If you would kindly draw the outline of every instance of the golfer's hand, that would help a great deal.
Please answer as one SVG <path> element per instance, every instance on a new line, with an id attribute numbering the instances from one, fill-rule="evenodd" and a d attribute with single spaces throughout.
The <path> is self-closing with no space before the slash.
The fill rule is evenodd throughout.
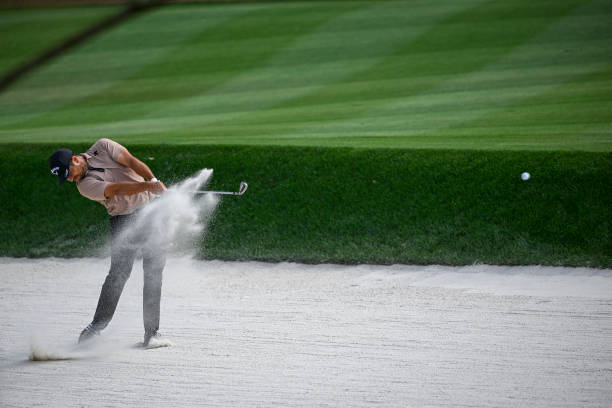
<path id="1" fill-rule="evenodd" d="M 151 186 L 150 191 L 155 194 L 159 195 L 164 193 L 167 189 L 163 182 L 159 181 L 155 182 L 151 182 Z"/>

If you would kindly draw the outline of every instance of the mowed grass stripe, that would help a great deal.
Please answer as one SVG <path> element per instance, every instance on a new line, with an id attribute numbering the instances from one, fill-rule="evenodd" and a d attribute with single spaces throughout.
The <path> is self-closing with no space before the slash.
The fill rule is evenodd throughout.
<path id="1" fill-rule="evenodd" d="M 232 8 L 213 6 L 204 9 L 198 6 L 185 6 L 143 15 L 129 23 L 111 30 L 74 52 L 61 58 L 26 80 L 20 86 L 0 95 L 0 116 L 7 115 L 7 121 L 0 121 L 0 128 L 4 124 L 14 128 L 24 128 L 78 122 L 82 115 L 87 116 L 82 107 L 100 102 L 111 111 L 121 105 L 119 100 L 113 102 L 112 98 L 121 99 L 117 90 L 130 81 L 133 76 L 147 67 L 165 59 L 186 41 L 197 35 L 201 31 L 222 24 L 227 20 L 263 6 L 246 6 L 242 8 Z"/>
<path id="2" fill-rule="evenodd" d="M 226 124 L 232 129 L 242 124 L 257 125 L 264 123 L 276 124 L 275 116 L 282 116 L 282 112 L 288 112 L 286 116 L 280 118 L 281 122 L 303 123 L 303 115 L 309 116 L 317 111 L 306 105 L 303 113 L 293 107 L 304 107 L 303 101 L 316 94 L 325 93 L 325 104 L 338 102 L 334 95 L 325 91 L 340 86 L 345 92 L 347 78 L 352 78 L 369 69 L 397 52 L 407 40 L 416 38 L 450 15 L 469 6 L 471 1 L 439 8 L 420 2 L 387 2 L 343 15 L 331 21 L 319 30 L 301 38 L 291 45 L 291 49 L 283 50 L 266 66 L 262 68 L 262 74 L 250 72 L 248 77 L 243 79 L 246 89 L 265 88 L 256 95 L 250 94 L 251 98 L 241 98 L 245 101 L 233 115 L 208 116 L 209 120 L 198 131 L 198 137 L 204 137 L 208 134 L 217 134 Z M 275 100 L 265 99 L 266 89 L 284 87 L 284 92 Z M 372 30 L 368 22 L 372 20 L 372 15 L 377 15 L 376 21 L 383 21 L 386 25 Z M 351 97 L 339 91 L 340 101 L 344 105 Z M 301 66 L 294 61 L 309 61 L 309 65 Z M 335 38 L 330 46 L 328 38 L 331 34 Z M 328 114 L 333 116 L 333 107 Z M 321 104 L 321 100 L 317 100 L 316 105 Z M 226 137 L 229 133 L 221 131 Z"/>
<path id="3" fill-rule="evenodd" d="M 292 106 L 292 103 L 284 103 L 282 108 L 262 113 L 255 111 L 249 116 L 237 122 L 235 117 L 225 119 L 227 122 L 227 133 L 235 133 L 241 122 L 248 123 L 251 132 L 261 130 L 261 126 L 252 126 L 268 123 L 267 129 L 279 129 L 284 132 L 298 132 L 307 128 L 305 124 L 310 123 L 319 128 L 324 120 L 330 121 L 334 121 L 342 118 L 346 115 L 353 116 L 357 114 L 360 115 L 360 119 L 371 116 L 377 116 L 380 122 L 389 120 L 389 114 L 384 114 L 378 115 L 375 104 L 369 103 L 372 99 L 377 100 L 378 103 L 389 103 L 388 99 L 404 92 L 406 88 L 399 86 L 402 83 L 397 81 L 388 82 L 392 85 L 387 88 L 382 88 L 373 80 L 366 82 L 364 87 L 359 86 L 363 83 L 361 75 L 352 78 L 353 82 L 358 81 L 356 90 L 343 84 L 336 84 L 324 89 L 324 96 L 321 96 L 321 91 L 316 95 L 314 100 L 309 100 L 302 97 L 292 102 L 301 108 L 297 109 L 286 109 L 286 105 Z M 360 97 L 360 103 L 346 106 L 341 103 L 330 105 L 329 102 L 335 99 L 342 100 L 348 99 L 341 93 L 348 89 L 354 93 L 350 96 L 355 98 Z M 310 105 L 320 105 L 323 101 L 327 101 L 324 111 L 319 109 L 324 118 L 317 118 L 312 115 L 308 116 L 309 113 L 315 113 L 318 111 L 310 110 Z M 214 123 L 211 125 L 207 125 L 206 129 L 202 131 L 214 134 L 223 132 L 222 124 Z M 433 87 L 432 82 L 439 81 L 444 81 L 445 77 L 438 75 L 425 77 L 433 81 L 428 83 L 415 82 L 425 88 Z M 295 123 L 295 128 L 288 128 L 285 126 L 275 126 L 279 121 L 284 123 L 291 122 Z M 365 78 L 373 78 L 377 76 L 372 73 L 369 75 L 365 74 Z M 295 118 L 302 118 L 307 114 L 306 120 L 298 122 Z M 391 63 L 386 65 L 395 66 L 403 65 L 395 62 Z M 421 55 L 410 55 L 418 60 Z M 406 60 L 405 66 L 409 66 L 410 62 Z M 453 24 L 457 17 L 450 19 Z M 349 131 L 354 131 L 353 127 L 349 127 Z M 307 104 L 307 107 L 302 109 L 303 104 Z M 307 113 L 300 114 L 300 109 Z M 427 39 L 432 35 L 428 32 Z M 416 48 L 423 48 L 417 44 Z M 341 128 L 334 131 L 342 131 Z M 494 53 L 492 58 L 497 57 Z M 411 86 L 415 85 L 413 80 Z M 450 58 L 452 61 L 456 58 Z M 448 54 L 443 57 L 447 58 Z M 379 98 L 382 102 L 378 102 Z"/>
<path id="4" fill-rule="evenodd" d="M 195 33 L 183 43 L 179 44 L 163 58 L 146 66 L 112 86 L 51 114 L 20 125 L 26 127 L 60 124 L 77 111 L 78 123 L 102 123 L 142 117 L 150 113 L 148 100 L 165 101 L 164 108 L 158 107 L 156 111 L 172 110 L 174 104 L 218 87 L 234 78 L 265 64 L 267 60 L 297 37 L 303 35 L 338 14 L 350 9 L 350 5 L 342 4 L 335 11 L 328 8 L 322 9 L 320 5 L 307 3 L 278 9 L 272 5 L 250 9 L 211 27 Z M 139 79 L 150 80 L 149 86 L 143 86 Z M 163 80 L 161 87 L 156 81 Z M 265 22 L 274 21 L 272 25 Z"/>
<path id="5" fill-rule="evenodd" d="M 398 81 L 393 82 L 393 87 L 389 89 L 382 89 L 373 81 L 368 82 L 368 88 L 361 87 L 361 77 L 351 79 L 359 81 L 357 88 L 333 85 L 322 95 L 318 93 L 310 100 L 302 98 L 295 101 L 296 105 L 303 104 L 310 106 L 322 105 L 324 101 L 337 100 L 359 100 L 350 105 L 350 109 L 344 109 L 338 104 L 332 105 L 326 104 L 323 108 L 308 113 L 320 112 L 320 118 L 315 118 L 311 113 L 304 121 L 298 122 L 291 118 L 304 117 L 294 110 L 288 115 L 282 115 L 285 108 L 269 113 L 260 114 L 256 112 L 243 122 L 249 123 L 251 132 L 261 130 L 252 128 L 253 123 L 267 123 L 269 129 L 278 129 L 283 134 L 276 134 L 280 137 L 294 138 L 300 135 L 321 134 L 321 129 L 325 129 L 328 135 L 337 135 L 345 132 L 347 137 L 351 134 L 362 134 L 366 132 L 380 134 L 388 134 L 388 130 L 395 131 L 403 126 L 405 134 L 411 136 L 420 132 L 427 131 L 430 135 L 444 122 L 448 126 L 490 112 L 492 103 L 507 105 L 522 99 L 528 98 L 536 92 L 546 92 L 547 88 L 535 89 L 526 89 L 517 87 L 524 81 L 525 73 L 515 69 L 517 80 L 512 82 L 510 86 L 503 84 L 504 88 L 510 88 L 510 92 L 504 89 L 505 93 L 498 96 L 498 89 L 488 87 L 489 92 L 484 96 L 484 105 L 478 99 L 478 93 L 471 99 L 468 93 L 465 98 L 457 99 L 458 94 L 449 95 L 446 99 L 445 105 L 455 105 L 455 111 L 442 110 L 443 115 L 436 115 L 441 109 L 431 108 L 428 92 L 422 90 L 432 86 L 432 91 L 437 96 L 446 89 L 454 89 L 462 77 L 454 73 L 450 78 L 440 75 L 428 77 L 441 83 L 435 88 L 432 83 L 428 84 L 417 81 L 410 87 L 403 88 Z M 537 32 L 545 31 L 550 25 L 554 26 L 555 20 L 563 20 L 568 11 L 573 11 L 580 2 L 569 2 L 551 18 L 547 18 L 538 26 L 540 17 L 534 21 L 530 21 L 529 30 L 525 30 L 517 21 L 511 20 L 507 22 L 512 30 L 517 30 L 526 37 L 532 36 Z M 433 71 L 437 74 L 436 67 L 441 67 L 445 69 L 460 60 L 461 55 L 455 55 L 451 52 L 439 52 L 435 51 L 442 57 L 436 62 L 429 57 L 427 67 L 431 66 Z M 418 97 L 424 99 L 423 106 L 429 110 L 430 115 L 416 115 L 405 103 L 411 104 L 415 97 L 402 98 L 402 92 L 411 93 L 417 93 Z M 490 48 L 475 50 L 469 55 L 471 59 L 476 53 L 479 57 L 483 57 L 483 64 L 495 59 L 503 49 L 496 47 L 492 53 Z M 521 37 L 512 32 L 507 35 L 495 35 L 484 30 L 481 38 L 475 38 L 474 44 L 486 44 L 485 38 L 509 38 L 521 40 Z M 474 85 L 474 80 L 479 78 L 484 70 L 489 70 L 488 66 L 482 70 L 476 70 L 468 75 L 469 85 Z M 410 67 L 411 63 L 409 59 L 402 63 L 398 63 L 391 58 L 391 62 L 386 64 L 390 67 Z M 281 125 L 275 126 L 276 121 L 287 122 L 292 120 L 296 124 L 291 129 Z M 416 53 L 411 49 L 410 58 L 419 61 L 426 53 L 422 52 Z M 425 37 L 425 44 L 429 44 L 433 38 L 446 36 L 428 33 Z M 224 131 L 220 128 L 207 126 L 205 131 L 218 134 Z M 468 18 L 461 16 L 452 18 L 449 23 L 453 24 L 459 21 L 472 21 Z M 506 15 L 497 3 L 490 3 L 482 7 L 490 7 L 498 9 L 501 15 Z M 369 102 L 377 97 L 384 108 L 378 108 Z M 228 123 L 229 128 L 227 133 L 234 133 L 236 124 L 234 120 Z M 603 43 L 595 44 L 593 55 L 598 54 L 598 58 Z M 415 49 L 427 50 L 427 46 L 417 43 Z M 352 117 L 357 117 L 360 123 L 351 123 Z M 539 47 L 529 46 L 530 49 L 536 48 L 542 53 L 542 43 Z M 573 72 L 560 80 L 562 82 L 577 72 Z M 370 77 L 381 76 L 378 69 Z M 342 93 L 348 90 L 352 93 L 351 98 Z M 481 7 L 477 7 L 475 14 L 482 14 Z M 476 105 L 481 103 L 480 109 L 474 110 L 472 105 Z M 536 42 L 541 43 L 543 38 L 535 37 Z M 392 101 L 396 95 L 400 105 Z M 327 127 L 323 125 L 331 120 L 331 125 Z M 346 119 L 346 122 L 337 123 L 339 119 Z M 604 105 L 601 109 L 594 108 L 600 111 L 606 110 Z M 397 116 L 393 117 L 393 110 L 397 111 Z M 510 42 L 510 49 L 516 48 Z M 539 15 L 547 15 L 539 10 Z M 530 7 L 527 12 L 534 13 Z M 348 118 L 343 118 L 342 115 L 348 115 Z M 453 61 L 450 64 L 443 61 Z M 507 9 L 514 11 L 511 6 Z M 565 27 L 565 32 L 570 31 Z M 387 66 L 383 70 L 388 71 Z M 592 107 L 586 106 L 586 110 Z"/>
<path id="6" fill-rule="evenodd" d="M 400 46 L 402 38 L 401 34 L 406 22 L 404 16 L 409 16 L 410 22 L 418 22 L 417 29 L 407 30 L 409 35 L 416 35 L 430 27 L 431 20 L 441 19 L 448 14 L 461 8 L 457 6 L 438 9 L 426 8 L 420 3 L 406 3 L 388 2 L 374 5 L 367 3 L 359 9 L 342 14 L 312 33 L 302 36 L 285 49 L 279 51 L 265 66 L 221 84 L 199 98 L 189 98 L 154 112 L 155 118 L 170 116 L 189 116 L 197 115 L 197 119 L 188 117 L 184 122 L 219 129 L 219 121 L 227 121 L 233 123 L 242 116 L 261 109 L 300 94 L 311 93 L 313 88 L 317 88 L 351 75 L 364 66 L 371 66 L 379 60 L 376 56 Z M 371 21 L 385 21 L 385 28 L 378 24 L 373 27 L 392 37 L 393 41 L 382 39 L 372 27 Z M 359 27 L 367 27 L 371 34 L 356 36 Z M 232 112 L 232 114 L 211 115 L 211 112 Z M 381 18 L 375 20 L 370 17 L 372 13 Z M 411 12 L 413 7 L 417 9 L 417 13 Z M 350 42 L 356 37 L 362 40 Z M 307 60 L 309 65 L 299 63 Z M 155 127 L 160 121 L 154 119 Z"/>
<path id="7" fill-rule="evenodd" d="M 12 9 L 0 9 L 0 76 L 5 74 L 50 48 L 93 23 L 119 9 L 115 6 L 96 6 L 92 7 L 75 7 L 45 8 L 32 10 Z"/>
<path id="8" fill-rule="evenodd" d="M 598 84 L 599 89 L 595 89 L 586 82 L 582 91 L 585 96 L 592 91 L 602 103 L 583 103 L 563 93 L 569 89 L 561 85 L 559 95 L 553 95 L 552 89 L 575 77 L 587 77 L 590 72 L 601 68 L 601 61 L 610 61 L 610 51 L 602 53 L 603 43 L 597 41 L 598 36 L 608 36 L 609 27 L 602 23 L 606 17 L 597 15 L 594 7 L 587 5 L 588 11 L 581 7 L 549 28 L 545 33 L 534 38 L 508 55 L 480 71 L 464 75 L 457 75 L 445 78 L 438 87 L 420 95 L 381 102 L 381 107 L 373 110 L 370 104 L 361 105 L 367 110 L 356 120 L 335 121 L 324 128 L 328 136 L 336 138 L 343 134 L 365 134 L 387 136 L 395 134 L 399 137 L 403 125 L 403 136 L 411 136 L 411 140 L 402 145 L 410 145 L 414 140 L 413 136 L 425 133 L 430 139 L 421 146 L 432 147 L 445 145 L 434 139 L 439 136 L 447 140 L 448 132 L 441 130 L 481 116 L 503 115 L 509 107 L 513 112 L 516 105 L 526 104 L 539 94 L 549 95 L 541 100 L 542 125 L 551 117 L 546 111 L 555 108 L 556 104 L 575 107 L 579 114 L 565 116 L 565 123 L 573 123 L 582 115 L 586 128 L 592 128 L 593 123 L 609 120 L 608 108 L 610 93 L 605 91 L 607 83 Z M 585 44 L 567 43 L 561 49 L 553 40 L 560 34 L 568 35 L 577 25 L 575 21 L 589 17 L 590 25 L 580 32 L 582 37 L 595 40 Z M 533 136 L 525 132 L 521 141 L 509 140 L 507 132 L 495 131 L 500 141 L 494 145 L 484 142 L 485 146 L 502 148 L 511 144 L 518 148 L 525 148 Z M 512 115 L 514 126 L 523 126 L 520 115 Z M 603 147 L 598 140 L 587 148 L 597 150 Z M 466 143 L 477 146 L 480 138 L 474 138 Z M 547 50 L 549 54 L 540 59 L 537 54 Z M 563 65 L 542 65 L 550 57 L 549 64 L 562 63 Z M 319 131 L 323 128 L 320 123 L 312 123 Z M 292 131 L 287 137 L 294 137 L 296 132 Z M 558 116 L 566 114 L 563 107 Z M 485 84 L 487 91 L 481 92 Z M 301 126 L 304 133 L 309 131 Z M 329 115 L 332 120 L 336 117 Z"/>
<path id="9" fill-rule="evenodd" d="M 271 45 L 267 39 L 269 32 L 260 37 L 257 31 L 253 31 L 255 38 L 246 41 L 266 42 L 266 47 L 273 45 L 267 55 L 250 69 L 237 72 L 230 62 L 226 69 L 231 75 L 221 81 L 217 80 L 215 85 L 195 94 L 180 100 L 172 101 L 171 105 L 154 110 L 147 114 L 145 118 L 188 117 L 198 116 L 203 126 L 206 122 L 215 121 L 215 113 L 223 113 L 231 117 L 239 116 L 246 110 L 257 109 L 276 103 L 293 95 L 303 92 L 303 84 L 314 86 L 321 81 L 333 82 L 346 66 L 335 61 L 336 66 L 326 70 L 324 77 L 313 68 L 313 64 L 319 64 L 321 60 L 332 60 L 331 51 L 321 52 L 321 42 L 325 42 L 328 49 L 337 49 L 346 46 L 334 28 L 338 23 L 353 19 L 360 15 L 370 15 L 374 4 L 378 8 L 380 3 L 364 2 L 330 3 L 325 12 L 326 19 L 321 19 L 321 7 L 317 5 L 304 9 L 304 5 L 293 5 L 299 13 L 295 15 L 300 24 L 290 18 L 282 17 L 280 31 L 287 31 L 294 34 L 289 37 L 285 35 L 282 42 L 275 38 Z M 318 35 L 322 32 L 327 35 L 324 41 Z M 201 81 L 201 77 L 194 79 L 190 77 L 186 80 Z M 309 15 L 313 12 L 316 18 L 304 17 Z M 334 40 L 329 37 L 330 31 L 334 33 Z M 240 45 L 250 49 L 249 43 Z M 204 78 L 208 73 L 202 73 Z"/>
<path id="10" fill-rule="evenodd" d="M 283 46 L 264 64 L 217 86 L 207 92 L 177 103 L 167 110 L 160 110 L 147 115 L 155 118 L 167 116 L 189 116 L 198 115 L 202 119 L 200 126 L 217 126 L 219 121 L 235 122 L 246 115 L 256 114 L 268 107 L 282 105 L 283 101 L 290 100 L 323 86 L 334 83 L 360 69 L 364 65 L 371 65 L 395 47 L 403 31 L 401 23 L 397 23 L 398 18 L 392 19 L 402 9 L 394 2 L 368 3 L 349 9 L 331 19 Z M 368 25 L 372 20 L 371 15 L 379 16 L 381 20 L 387 22 L 386 27 Z M 216 112 L 232 114 L 216 115 L 209 115 Z M 363 28 L 367 27 L 368 33 L 364 35 Z M 357 31 L 359 40 L 354 41 Z M 403 8 L 407 9 L 406 4 L 400 4 Z"/>
<path id="11" fill-rule="evenodd" d="M 496 126 L 510 126 L 520 121 L 522 126 L 537 126 L 567 124 L 592 124 L 609 123 L 612 103 L 610 99 L 612 92 L 612 64 L 597 71 L 573 77 L 561 85 L 556 86 L 546 92 L 539 93 L 514 105 L 511 110 L 499 111 L 492 115 L 476 119 L 468 123 L 464 123 L 462 127 L 484 126 L 492 124 Z"/>
<path id="12" fill-rule="evenodd" d="M 609 106 L 611 101 L 612 77 L 610 70 L 612 58 L 612 48 L 606 46 L 612 39 L 612 26 L 608 23 L 612 14 L 600 14 L 605 10 L 612 12 L 611 8 L 599 0 L 579 8 L 508 57 L 477 75 L 481 77 L 492 74 L 505 83 L 492 86 L 492 93 L 496 95 L 486 105 L 474 110 L 473 114 L 464 118 L 462 123 L 449 124 L 453 128 L 465 129 L 489 127 L 492 133 L 506 139 L 507 135 L 499 129 L 519 127 L 523 129 L 548 126 L 552 128 L 560 124 L 582 125 L 586 128 L 610 121 Z M 509 92 L 497 92 L 501 86 L 511 89 L 520 97 L 509 97 Z M 505 78 L 500 73 L 499 68 L 516 74 L 514 78 Z M 534 75 L 528 67 L 534 67 L 544 75 Z M 434 136 L 435 128 L 431 128 L 427 134 Z"/>
<path id="13" fill-rule="evenodd" d="M 76 79 L 65 87 L 32 86 L 21 91 L 23 103 L 4 108 L 10 102 L 0 95 L 0 141 L 77 140 L 106 136 L 127 142 L 275 144 L 380 147 L 518 148 L 549 149 L 606 150 L 612 148 L 608 110 L 612 96 L 608 90 L 612 79 L 604 77 L 611 58 L 609 21 L 612 9 L 605 1 L 568 0 L 531 3 L 525 0 L 456 2 L 448 0 L 434 3 L 425 1 L 264 3 L 255 5 L 197 5 L 164 7 L 85 47 L 90 65 L 102 56 L 118 55 L 112 70 L 130 66 L 129 50 L 140 50 L 126 75 L 105 74 L 89 88 L 83 81 L 81 68 L 73 68 Z M 190 31 L 171 24 L 168 33 L 178 30 L 184 33 L 181 41 L 162 40 L 158 50 L 153 41 L 139 40 L 163 21 L 174 22 L 185 9 L 208 21 L 208 12 L 217 23 L 201 27 L 193 16 Z M 585 137 L 577 144 L 574 131 Z M 52 104 L 60 98 L 70 103 Z M 147 52 L 159 54 L 147 59 Z M 40 102 L 27 102 L 28 96 Z"/>
<path id="14" fill-rule="evenodd" d="M 516 20 L 501 22 L 490 20 L 500 13 L 499 2 L 492 1 L 479 4 L 451 16 L 422 33 L 417 39 L 408 38 L 403 47 L 368 70 L 359 72 L 343 81 L 347 90 L 351 91 L 351 84 L 382 79 L 401 80 L 424 77 L 426 81 L 421 81 L 414 87 L 399 86 L 394 89 L 384 89 L 382 95 L 394 97 L 415 95 L 429 90 L 456 75 L 473 72 L 495 61 L 534 35 L 534 31 L 544 29 L 557 16 L 552 16 L 544 20 L 539 20 L 537 25 L 524 28 L 522 20 Z M 296 105 L 316 104 L 332 99 L 341 100 L 342 96 L 335 87 L 328 93 L 326 89 L 292 102 Z M 376 86 L 370 86 L 369 91 L 361 89 L 359 93 L 360 99 L 379 99 L 381 95 Z M 488 11 L 488 18 L 479 21 L 474 18 Z M 519 2 L 508 2 L 507 9 L 512 10 Z"/>
<path id="15" fill-rule="evenodd" d="M 294 106 L 322 104 L 326 101 L 348 99 L 342 94 L 342 90 L 351 90 L 353 83 L 359 84 L 363 81 L 375 81 L 379 78 L 392 79 L 421 78 L 424 74 L 426 79 L 402 88 L 401 81 L 392 89 L 378 87 L 375 82 L 367 89 L 360 88 L 358 92 L 352 92 L 353 100 L 359 101 L 351 110 L 347 109 L 345 118 L 335 115 L 327 116 L 328 109 L 321 109 L 318 123 L 312 125 L 319 128 L 328 120 L 337 125 L 339 119 L 346 120 L 351 131 L 350 121 L 355 118 L 361 119 L 375 109 L 373 116 L 379 114 L 387 120 L 389 115 L 384 113 L 384 108 L 394 105 L 394 98 L 402 104 L 404 100 L 432 92 L 441 92 L 448 82 L 457 81 L 467 75 L 477 76 L 490 65 L 495 63 L 563 17 L 578 5 L 580 1 L 542 3 L 541 7 L 548 11 L 547 17 L 532 17 L 540 14 L 541 10 L 534 11 L 533 6 L 526 5 L 522 8 L 513 3 L 486 2 L 452 16 L 415 40 L 409 42 L 394 55 L 381 61 L 378 65 L 347 79 L 344 88 L 333 87 L 329 90 L 324 89 L 308 97 L 293 101 Z M 400 113 L 408 134 L 412 129 L 412 112 L 408 110 Z M 378 111 L 365 101 L 378 100 L 381 105 Z M 501 19 L 494 21 L 479 19 L 483 14 Z M 450 94 L 448 100 L 460 109 L 462 105 L 454 100 Z M 290 131 L 309 131 L 303 127 L 297 126 Z M 432 114 L 432 126 L 436 125 L 438 118 Z M 346 124 L 340 124 L 334 131 L 340 130 Z"/>

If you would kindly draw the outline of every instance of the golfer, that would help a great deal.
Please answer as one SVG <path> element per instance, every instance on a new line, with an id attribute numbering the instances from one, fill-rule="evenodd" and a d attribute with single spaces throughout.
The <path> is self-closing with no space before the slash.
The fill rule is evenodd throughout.
<path id="1" fill-rule="evenodd" d="M 76 155 L 68 149 L 57 150 L 50 156 L 50 168 L 52 173 L 58 177 L 60 186 L 65 180 L 75 182 L 80 194 L 103 205 L 110 216 L 111 248 L 111 262 L 110 269 L 102 288 L 93 320 L 80 334 L 79 343 L 90 339 L 106 327 L 112 319 L 125 284 L 130 275 L 135 258 L 140 250 L 143 258 L 144 282 L 143 294 L 144 348 L 148 347 L 153 339 L 160 340 L 159 328 L 162 273 L 165 263 L 165 253 L 161 245 L 151 245 L 150 242 L 161 242 L 161 240 L 149 240 L 147 235 L 160 231 L 133 231 L 128 228 L 134 221 L 139 209 L 145 206 L 158 195 L 166 191 L 165 185 L 157 180 L 148 166 L 130 154 L 126 148 L 109 139 L 100 139 L 84 153 Z"/>

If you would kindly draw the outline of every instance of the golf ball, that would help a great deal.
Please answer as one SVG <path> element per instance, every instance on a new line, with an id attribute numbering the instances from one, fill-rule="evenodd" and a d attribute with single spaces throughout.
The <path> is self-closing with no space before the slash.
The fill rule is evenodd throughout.
<path id="1" fill-rule="evenodd" d="M 526 172 L 523 172 L 521 175 L 521 179 L 525 181 L 530 179 L 530 173 Z"/>

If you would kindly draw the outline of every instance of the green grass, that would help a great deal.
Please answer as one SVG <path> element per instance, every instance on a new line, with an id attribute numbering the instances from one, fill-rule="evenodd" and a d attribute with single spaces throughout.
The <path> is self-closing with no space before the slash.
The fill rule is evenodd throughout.
<path id="1" fill-rule="evenodd" d="M 532 264 L 612 267 L 611 211 L 612 193 L 612 156 L 604 153 L 572 152 L 501 152 L 458 150 L 431 150 L 202 146 L 142 146 L 131 148 L 132 153 L 145 159 L 157 176 L 169 183 L 191 175 L 203 167 L 216 169 L 209 188 L 234 191 L 241 179 L 250 183 L 245 196 L 224 198 L 200 247 L 200 256 L 214 259 L 351 263 L 471 264 L 477 262 L 493 264 Z M 56 145 L 0 145 L 0 174 L 2 178 L 0 224 L 0 254 L 7 256 L 82 256 L 103 253 L 108 242 L 107 219 L 103 206 L 79 196 L 74 185 L 69 183 L 59 188 L 47 169 L 46 160 Z M 520 178 L 520 172 L 529 170 L 533 177 L 525 183 Z M 75 151 L 83 151 L 88 145 L 74 145 Z"/>
<path id="2" fill-rule="evenodd" d="M 140 143 L 409 148 L 612 151 L 612 3 L 606 0 L 485 1 L 481 0 L 407 1 L 323 1 L 172 5 L 156 9 L 108 32 L 36 72 L 0 96 L 0 142 L 90 142 L 103 136 L 131 145 Z M 84 15 L 94 14 L 83 7 Z"/>
<path id="3" fill-rule="evenodd" d="M 94 7 L 69 7 L 26 9 L 0 9 L 0 75 L 4 75 L 11 70 L 35 57 L 105 16 L 118 9 L 116 6 L 96 6 Z"/>

